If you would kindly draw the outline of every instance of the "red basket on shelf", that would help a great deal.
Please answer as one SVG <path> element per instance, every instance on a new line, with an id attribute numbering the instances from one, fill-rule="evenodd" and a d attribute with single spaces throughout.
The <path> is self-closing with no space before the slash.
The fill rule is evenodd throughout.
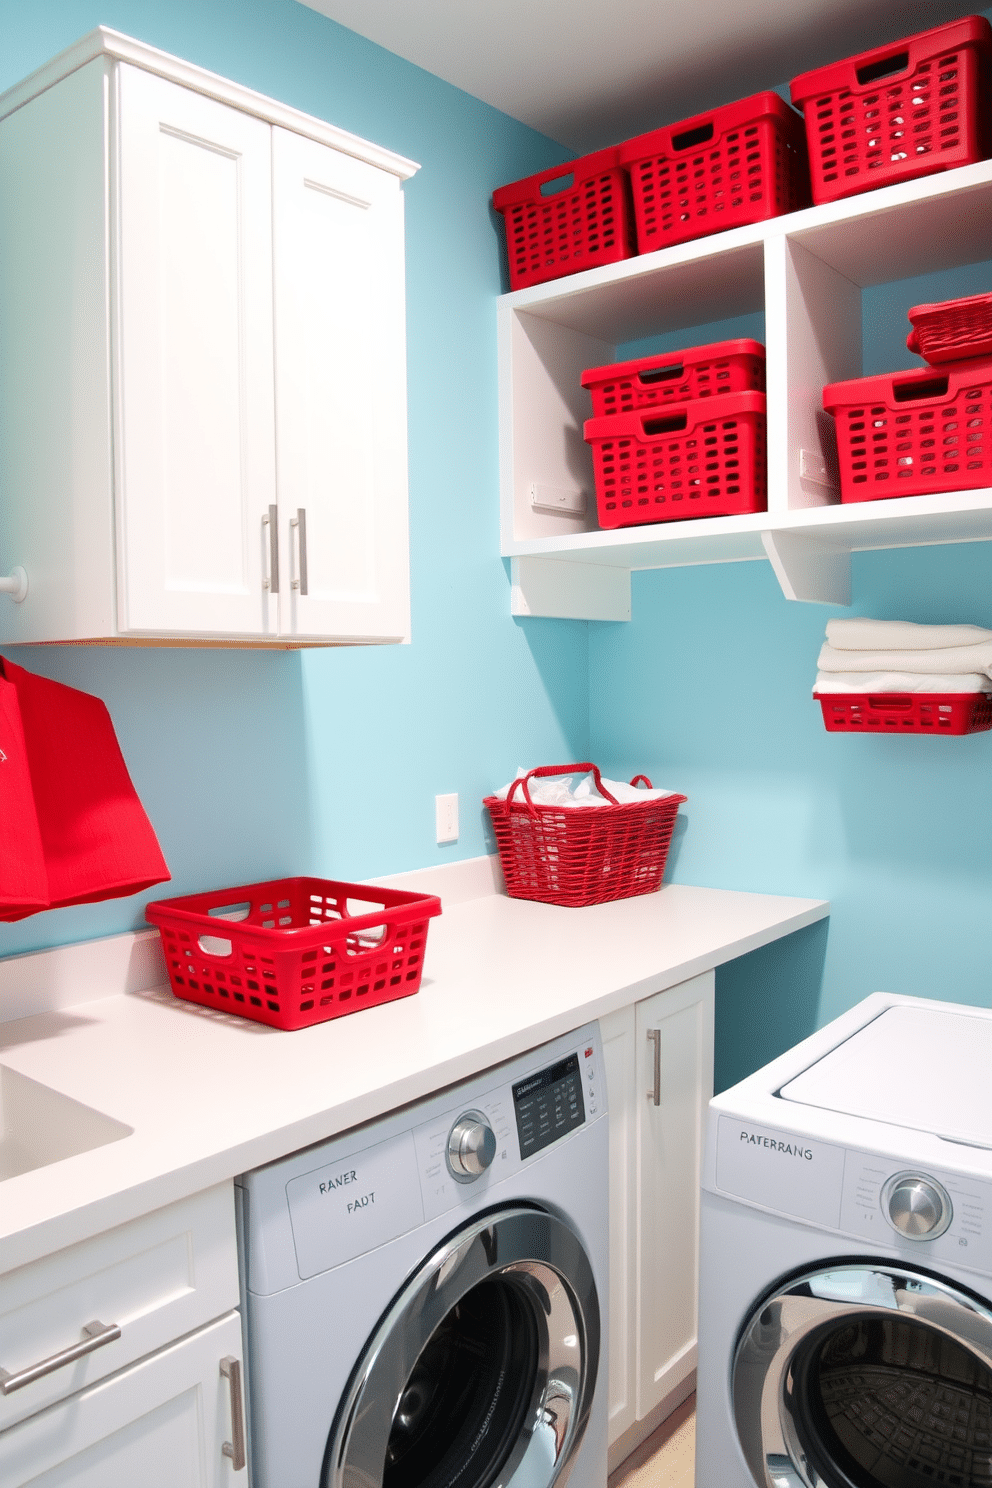
<path id="1" fill-rule="evenodd" d="M 992 693 L 949 694 L 930 693 L 918 694 L 834 694 L 814 692 L 813 697 L 820 701 L 825 729 L 834 732 L 924 732 L 960 735 L 992 729 Z"/>
<path id="2" fill-rule="evenodd" d="M 491 795 L 484 800 L 493 824 L 508 895 L 568 907 L 580 907 L 653 892 L 660 887 L 679 805 L 688 798 L 680 794 L 620 805 L 602 784 L 599 769 L 592 763 L 539 767 L 513 782 L 505 800 Z M 584 807 L 561 807 L 533 803 L 527 784 L 535 778 L 592 771 L 599 791 L 613 804 Z M 631 785 L 642 781 L 650 788 L 647 776 L 637 775 Z"/>
<path id="3" fill-rule="evenodd" d="M 348 1013 L 416 993 L 420 985 L 429 919 L 442 911 L 438 897 L 320 878 L 298 877 L 250 884 L 149 903 L 145 918 L 159 927 L 172 990 L 177 997 L 286 1030 L 302 1028 Z"/>
<path id="4" fill-rule="evenodd" d="M 987 74 L 992 45 L 992 29 L 982 16 L 971 16 L 805 73 L 791 82 L 791 99 L 804 110 L 813 200 L 822 203 L 900 181 L 978 161 L 987 154 Z"/>
<path id="5" fill-rule="evenodd" d="M 504 217 L 511 290 L 515 290 L 632 256 L 636 252 L 630 207 L 628 178 L 619 161 L 619 150 L 615 146 L 555 167 L 495 190 L 492 204 Z"/>
<path id="6" fill-rule="evenodd" d="M 992 357 L 992 294 L 981 294 L 955 300 L 916 306 L 909 310 L 908 315 L 913 327 L 907 339 L 907 349 L 922 356 L 928 363 L 937 364 L 965 359 Z"/>
<path id="7" fill-rule="evenodd" d="M 759 392 L 743 392 L 585 421 L 584 438 L 592 447 L 599 524 L 608 529 L 629 525 L 754 512 L 766 509 L 766 398 Z"/>
<path id="8" fill-rule="evenodd" d="M 581 382 L 591 393 L 593 417 L 603 417 L 671 402 L 683 402 L 738 391 L 765 392 L 765 347 L 755 340 L 741 338 L 589 369 L 582 373 Z"/>
<path id="9" fill-rule="evenodd" d="M 992 359 L 980 359 L 939 369 L 928 368 L 826 385 L 823 391 L 823 407 L 835 416 L 840 473 L 842 502 L 855 502 L 983 487 L 992 485 Z"/>
<path id="10" fill-rule="evenodd" d="M 810 203 L 803 119 L 775 93 L 765 92 L 637 137 L 620 146 L 620 162 L 630 171 L 639 254 L 796 210 Z"/>

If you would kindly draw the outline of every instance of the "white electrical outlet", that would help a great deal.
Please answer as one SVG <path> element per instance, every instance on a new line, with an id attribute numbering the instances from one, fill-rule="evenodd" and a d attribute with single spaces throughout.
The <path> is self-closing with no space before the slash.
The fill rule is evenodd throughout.
<path id="1" fill-rule="evenodd" d="M 458 814 L 458 793 L 436 795 L 435 800 L 436 832 L 436 840 L 438 844 L 457 841 L 459 835 Z"/>

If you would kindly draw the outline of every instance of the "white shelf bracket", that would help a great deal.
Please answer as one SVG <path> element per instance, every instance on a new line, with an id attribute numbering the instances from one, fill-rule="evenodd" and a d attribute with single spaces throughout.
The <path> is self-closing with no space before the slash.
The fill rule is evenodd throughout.
<path id="1" fill-rule="evenodd" d="M 850 551 L 806 535 L 778 530 L 762 532 L 764 547 L 785 597 L 790 600 L 850 606 L 851 601 Z"/>
<path id="2" fill-rule="evenodd" d="M 511 615 L 591 620 L 629 621 L 631 617 L 631 593 L 630 570 L 617 567 L 536 557 L 520 557 L 511 560 Z"/>
<path id="3" fill-rule="evenodd" d="M 0 593 L 9 594 L 15 603 L 22 603 L 27 596 L 28 590 L 28 578 L 25 569 L 21 566 L 15 566 L 7 578 L 0 578 Z"/>

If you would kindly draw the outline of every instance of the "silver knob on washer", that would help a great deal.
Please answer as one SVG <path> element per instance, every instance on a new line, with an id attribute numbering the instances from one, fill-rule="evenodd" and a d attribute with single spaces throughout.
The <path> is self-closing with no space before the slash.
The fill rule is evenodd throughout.
<path id="1" fill-rule="evenodd" d="M 897 1232 L 911 1239 L 933 1239 L 944 1233 L 950 1224 L 953 1212 L 949 1196 L 935 1180 L 915 1173 L 903 1173 L 889 1180 L 883 1195 L 889 1221 Z"/>
<path id="2" fill-rule="evenodd" d="M 493 1162 L 497 1146 L 494 1132 L 484 1116 L 470 1111 L 460 1117 L 449 1134 L 447 1150 L 448 1163 L 453 1175 L 461 1181 L 471 1181 L 479 1177 Z"/>

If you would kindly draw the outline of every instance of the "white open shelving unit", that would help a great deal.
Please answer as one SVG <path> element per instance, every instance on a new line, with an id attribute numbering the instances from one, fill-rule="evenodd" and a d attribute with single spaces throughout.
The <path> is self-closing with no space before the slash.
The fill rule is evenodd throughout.
<path id="1" fill-rule="evenodd" d="M 630 571 L 767 558 L 789 599 L 849 605 L 851 551 L 992 540 L 992 488 L 840 504 L 832 418 L 821 409 L 823 384 L 862 375 L 862 289 L 992 258 L 992 161 L 986 161 L 698 240 L 505 295 L 498 304 L 502 554 L 512 560 L 512 613 L 519 615 L 608 620 L 630 619 Z M 583 369 L 616 360 L 616 348 L 634 339 L 685 329 L 687 347 L 705 338 L 691 330 L 718 320 L 764 310 L 767 365 L 768 512 L 600 530 L 596 522 L 591 453 L 581 434 L 591 409 L 580 379 Z M 533 502 L 566 502 L 584 493 L 584 513 L 537 510 Z"/>

